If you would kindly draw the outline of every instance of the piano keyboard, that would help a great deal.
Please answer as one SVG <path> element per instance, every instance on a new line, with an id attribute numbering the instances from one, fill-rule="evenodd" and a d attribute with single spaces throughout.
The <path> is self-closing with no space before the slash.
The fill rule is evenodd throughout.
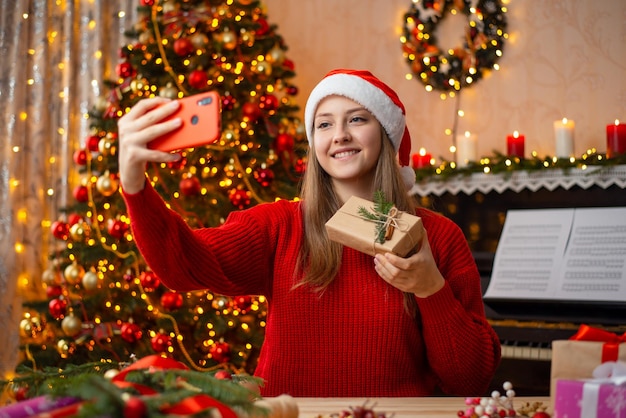
<path id="1" fill-rule="evenodd" d="M 552 353 L 552 349 L 548 347 L 540 347 L 524 346 L 508 345 L 502 342 L 501 346 L 502 358 L 530 360 L 545 361 L 551 361 Z"/>

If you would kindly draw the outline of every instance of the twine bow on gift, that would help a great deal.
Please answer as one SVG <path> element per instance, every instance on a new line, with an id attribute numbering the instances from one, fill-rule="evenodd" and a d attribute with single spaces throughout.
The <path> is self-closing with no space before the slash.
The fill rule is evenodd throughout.
<path id="1" fill-rule="evenodd" d="M 569 338 L 571 340 L 586 341 L 599 342 L 603 342 L 602 355 L 602 363 L 618 360 L 619 350 L 619 345 L 626 342 L 626 331 L 623 335 L 618 335 L 608 331 L 582 324 L 576 334 Z"/>
<path id="2" fill-rule="evenodd" d="M 375 243 L 383 244 L 392 238 L 395 229 L 401 229 L 399 224 L 400 220 L 398 219 L 399 213 L 398 209 L 390 202 L 385 201 L 383 192 L 378 191 L 375 193 L 374 208 L 373 212 L 371 212 L 363 206 L 358 208 L 358 212 L 361 217 L 367 221 L 376 223 L 376 232 Z"/>

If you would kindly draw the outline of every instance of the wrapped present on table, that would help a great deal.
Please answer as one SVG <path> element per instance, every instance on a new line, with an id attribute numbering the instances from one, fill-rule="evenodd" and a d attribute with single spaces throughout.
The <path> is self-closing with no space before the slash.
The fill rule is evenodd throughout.
<path id="1" fill-rule="evenodd" d="M 402 257 L 407 255 L 420 244 L 423 233 L 423 228 L 421 218 L 405 212 L 399 211 L 392 205 L 385 204 L 377 193 L 376 203 L 354 196 L 349 199 L 325 225 L 329 238 L 334 241 L 372 256 L 378 253 L 392 252 Z"/>
<path id="2" fill-rule="evenodd" d="M 557 379 L 554 398 L 554 418 L 626 418 L 626 363 L 608 362 L 600 365 L 593 371 L 594 379 L 573 380 Z"/>
<path id="3" fill-rule="evenodd" d="M 582 324 L 575 335 L 568 340 L 558 340 L 552 342 L 551 379 L 551 396 L 555 393 L 557 379 L 592 379 L 594 369 L 602 363 L 613 361 L 626 361 L 626 333 L 619 335 L 597 328 Z"/>

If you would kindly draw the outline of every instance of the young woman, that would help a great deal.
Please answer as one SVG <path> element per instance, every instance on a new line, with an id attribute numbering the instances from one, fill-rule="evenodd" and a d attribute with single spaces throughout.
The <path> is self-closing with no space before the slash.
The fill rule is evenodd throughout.
<path id="1" fill-rule="evenodd" d="M 158 136 L 177 128 L 180 121 L 159 122 L 177 108 L 176 100 L 158 108 L 166 99 L 154 98 L 141 101 L 119 120 L 119 157 L 121 181 L 136 242 L 145 259 L 166 286 L 181 291 L 208 289 L 225 295 L 264 294 L 268 301 L 266 335 L 255 374 L 265 379 L 262 396 L 345 397 L 427 396 L 440 392 L 462 396 L 483 395 L 500 360 L 500 342 L 484 316 L 478 271 L 462 231 L 449 219 L 417 206 L 407 192 L 415 173 L 404 179 L 399 163 L 408 165 L 411 141 L 406 127 L 404 107 L 395 92 L 367 71 L 334 70 L 312 90 L 305 109 L 305 124 L 311 149 L 299 203 L 283 200 L 232 213 L 221 227 L 191 230 L 180 216 L 169 210 L 144 176 L 146 162 L 172 162 L 177 156 L 149 149 L 145 145 Z M 323 225 L 353 195 L 372 200 L 375 190 L 380 190 L 400 209 L 421 217 L 425 231 L 422 240 L 406 259 L 387 253 L 372 257 L 330 241 Z"/>

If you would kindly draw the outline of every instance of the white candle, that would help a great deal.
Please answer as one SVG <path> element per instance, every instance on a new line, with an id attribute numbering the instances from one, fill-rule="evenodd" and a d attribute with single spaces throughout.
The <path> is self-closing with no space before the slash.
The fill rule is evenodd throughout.
<path id="1" fill-rule="evenodd" d="M 575 124 L 573 120 L 568 120 L 566 117 L 561 120 L 554 121 L 554 127 L 556 151 L 556 158 L 566 158 L 568 159 L 574 155 L 574 132 Z"/>
<path id="2" fill-rule="evenodd" d="M 467 131 L 463 134 L 457 135 L 456 140 L 456 162 L 458 167 L 462 167 L 467 166 L 469 161 L 476 161 L 476 154 L 477 156 L 476 147 L 476 135 Z"/>

